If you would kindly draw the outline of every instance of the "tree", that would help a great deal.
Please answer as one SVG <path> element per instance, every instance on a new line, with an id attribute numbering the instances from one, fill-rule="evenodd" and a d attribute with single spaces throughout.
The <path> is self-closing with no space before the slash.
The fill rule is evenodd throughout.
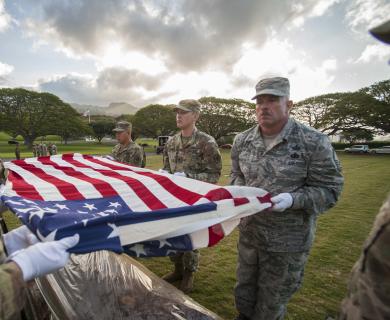
<path id="1" fill-rule="evenodd" d="M 56 134 L 58 127 L 65 125 L 63 121 L 61 110 L 65 110 L 69 111 L 71 107 L 65 103 L 55 95 L 48 93 L 41 93 L 18 88 L 14 89 L 4 88 L 0 90 L 0 123 L 2 130 L 14 136 L 20 134 L 24 139 L 24 143 L 30 147 L 35 139 L 39 136 L 43 136 L 49 134 Z"/>
<path id="2" fill-rule="evenodd" d="M 135 115 L 133 114 L 125 114 L 127 115 L 122 115 L 116 118 L 116 121 L 126 121 L 132 124 L 132 128 L 131 135 L 133 141 L 135 141 L 141 134 L 141 129 L 137 123 L 135 119 Z"/>
<path id="3" fill-rule="evenodd" d="M 67 145 L 68 139 L 75 138 L 79 137 L 92 135 L 93 133 L 92 129 L 72 107 L 68 105 L 66 105 L 58 110 L 57 115 L 61 120 L 61 124 L 55 128 L 53 132 L 60 136 L 63 142 Z"/>
<path id="4" fill-rule="evenodd" d="M 100 144 L 102 140 L 106 135 L 112 135 L 112 130 L 114 129 L 115 125 L 114 121 L 108 120 L 98 120 L 100 121 L 95 121 L 90 123 L 90 127 L 91 127 L 93 132 L 93 136 L 97 139 Z"/>
<path id="5" fill-rule="evenodd" d="M 368 87 L 362 88 L 360 91 L 364 93 L 368 94 L 380 101 L 382 101 L 390 105 L 390 79 L 382 81 L 378 82 L 377 82 L 372 85 Z"/>
<path id="6" fill-rule="evenodd" d="M 138 110 L 132 119 L 132 123 L 135 128 L 137 128 L 137 133 L 143 136 L 152 138 L 156 138 L 161 135 L 171 135 L 177 131 L 176 123 L 175 118 L 175 114 L 170 106 L 165 106 L 157 104 L 153 104 L 155 105 L 150 105 Z"/>
<path id="7" fill-rule="evenodd" d="M 255 104 L 239 99 L 225 99 L 213 97 L 204 97 L 198 100 L 201 104 L 201 114 L 197 126 L 203 131 L 214 137 L 217 140 L 223 137 L 235 134 L 238 132 L 244 131 L 252 126 L 256 123 L 255 112 Z"/>
<path id="8" fill-rule="evenodd" d="M 358 129 L 365 129 L 374 132 L 384 131 L 386 128 L 386 121 L 385 116 L 388 115 L 384 102 L 378 100 L 362 91 L 357 92 L 337 93 L 328 94 L 309 98 L 295 104 L 292 110 L 292 115 L 299 120 L 329 135 L 334 135 L 343 131 L 346 132 Z"/>
<path id="9" fill-rule="evenodd" d="M 352 143 L 359 141 L 372 141 L 374 137 L 372 131 L 365 129 L 355 129 L 353 130 L 347 131 L 343 131 L 341 134 L 342 138 L 346 140 L 347 142 Z"/>

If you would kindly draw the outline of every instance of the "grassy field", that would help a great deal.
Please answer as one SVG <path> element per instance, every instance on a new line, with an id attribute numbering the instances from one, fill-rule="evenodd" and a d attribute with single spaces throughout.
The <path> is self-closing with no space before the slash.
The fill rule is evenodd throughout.
<path id="1" fill-rule="evenodd" d="M 304 284 L 300 291 L 294 296 L 289 305 L 287 319 L 302 320 L 325 319 L 326 315 L 336 316 L 340 303 L 346 292 L 348 277 L 353 264 L 360 254 L 363 243 L 371 227 L 378 210 L 390 189 L 390 156 L 351 155 L 339 154 L 345 177 L 345 185 L 343 193 L 337 206 L 319 218 L 316 238 L 305 273 Z M 226 319 L 232 319 L 235 314 L 233 292 L 235 280 L 237 230 L 215 247 L 201 250 L 200 271 L 196 274 L 195 288 L 191 296 L 198 302 Z M 139 259 L 139 260 L 159 276 L 171 270 L 171 265 L 168 258 Z M 230 169 L 229 152 L 223 151 L 223 173 L 219 184 L 223 185 L 227 183 Z M 162 156 L 148 156 L 147 167 L 155 169 L 160 168 L 162 164 Z M 9 226 L 14 227 L 18 223 L 8 212 L 7 219 Z"/>

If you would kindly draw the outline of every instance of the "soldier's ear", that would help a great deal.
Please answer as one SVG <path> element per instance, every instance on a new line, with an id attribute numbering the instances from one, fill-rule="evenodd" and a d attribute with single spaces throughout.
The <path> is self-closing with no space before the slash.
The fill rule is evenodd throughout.
<path id="1" fill-rule="evenodd" d="M 293 106 L 293 101 L 292 100 L 288 100 L 287 103 L 287 108 L 289 112 L 290 112 Z"/>

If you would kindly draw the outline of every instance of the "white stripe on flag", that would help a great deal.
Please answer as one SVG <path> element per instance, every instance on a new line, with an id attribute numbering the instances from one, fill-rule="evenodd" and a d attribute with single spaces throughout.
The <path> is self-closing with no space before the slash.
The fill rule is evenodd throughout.
<path id="1" fill-rule="evenodd" d="M 51 165 L 46 165 L 36 160 L 29 158 L 31 159 L 25 159 L 26 162 L 33 165 L 38 168 L 42 169 L 46 174 L 50 175 L 73 185 L 83 197 L 91 199 L 92 198 L 98 198 L 102 197 L 99 191 L 90 183 L 85 181 L 68 175 L 64 172 L 55 168 Z M 49 158 L 53 161 L 54 156 Z"/>
<path id="2" fill-rule="evenodd" d="M 60 165 L 72 167 L 77 171 L 81 172 L 87 176 L 91 178 L 97 179 L 105 182 L 110 184 L 113 189 L 114 189 L 132 211 L 149 211 L 149 208 L 135 193 L 126 183 L 116 178 L 109 177 L 104 175 L 97 171 L 91 168 L 84 168 L 78 167 L 60 158 L 56 158 L 52 160 Z M 77 158 L 73 157 L 73 159 L 82 162 L 83 158 Z M 83 162 L 83 164 L 90 165 L 84 162 Z"/>
<path id="3" fill-rule="evenodd" d="M 38 177 L 34 174 L 13 163 L 9 163 L 8 168 L 9 169 L 17 173 L 29 184 L 33 185 L 37 191 L 45 201 L 61 201 L 65 199 L 54 184 L 52 184 Z"/>

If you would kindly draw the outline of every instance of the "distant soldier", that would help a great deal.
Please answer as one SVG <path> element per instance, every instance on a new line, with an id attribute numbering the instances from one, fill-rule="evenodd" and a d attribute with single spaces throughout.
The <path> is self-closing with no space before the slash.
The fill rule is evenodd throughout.
<path id="1" fill-rule="evenodd" d="M 42 154 L 40 155 L 45 156 L 47 156 L 48 151 L 47 148 L 46 144 L 44 142 L 42 145 Z"/>
<path id="2" fill-rule="evenodd" d="M 37 147 L 38 155 L 38 157 L 43 156 L 43 147 L 42 143 L 39 143 Z"/>
<path id="3" fill-rule="evenodd" d="M 52 143 L 49 143 L 47 147 L 48 152 L 51 157 L 52 154 Z"/>
<path id="4" fill-rule="evenodd" d="M 115 160 L 129 164 L 135 166 L 141 167 L 143 163 L 143 149 L 131 139 L 131 130 L 132 128 L 131 123 L 124 121 L 120 121 L 113 130 L 116 134 L 116 138 L 119 143 L 113 148 L 112 152 L 112 156 Z"/>
<path id="5" fill-rule="evenodd" d="M 37 157 L 38 155 L 37 145 L 35 144 L 33 144 L 32 149 L 33 157 Z"/>
<path id="6" fill-rule="evenodd" d="M 256 109 L 257 125 L 237 135 L 234 141 L 231 153 L 232 164 L 231 185 L 259 187 L 271 192 L 273 205 L 272 211 L 259 213 L 242 219 L 239 226 L 237 281 L 235 288 L 236 309 L 240 312 L 236 319 L 269 320 L 279 320 L 284 318 L 288 301 L 301 285 L 305 266 L 314 237 L 317 216 L 336 204 L 342 188 L 343 180 L 340 164 L 327 136 L 290 118 L 289 114 L 293 104 L 289 97 L 289 79 L 280 77 L 262 79 L 256 86 Z"/>
<path id="7" fill-rule="evenodd" d="M 196 100 L 182 100 L 174 109 L 176 112 L 176 120 L 177 126 L 181 131 L 169 139 L 165 146 L 163 154 L 164 171 L 179 176 L 183 176 L 202 181 L 213 183 L 217 183 L 221 173 L 222 164 L 221 157 L 217 144 L 214 138 L 198 130 L 195 126 L 200 114 L 200 103 Z M 194 274 L 198 267 L 199 263 L 199 254 L 198 250 L 182 252 L 170 257 L 171 261 L 175 263 L 175 270 L 162 278 L 169 282 L 174 282 L 178 280 L 182 280 L 180 288 L 185 293 L 192 291 Z"/>
<path id="8" fill-rule="evenodd" d="M 56 155 L 57 153 L 57 147 L 54 143 L 51 145 L 52 155 Z"/>
<path id="9" fill-rule="evenodd" d="M 15 149 L 15 158 L 18 160 L 20 160 L 20 152 L 19 143 L 17 143 Z"/>

